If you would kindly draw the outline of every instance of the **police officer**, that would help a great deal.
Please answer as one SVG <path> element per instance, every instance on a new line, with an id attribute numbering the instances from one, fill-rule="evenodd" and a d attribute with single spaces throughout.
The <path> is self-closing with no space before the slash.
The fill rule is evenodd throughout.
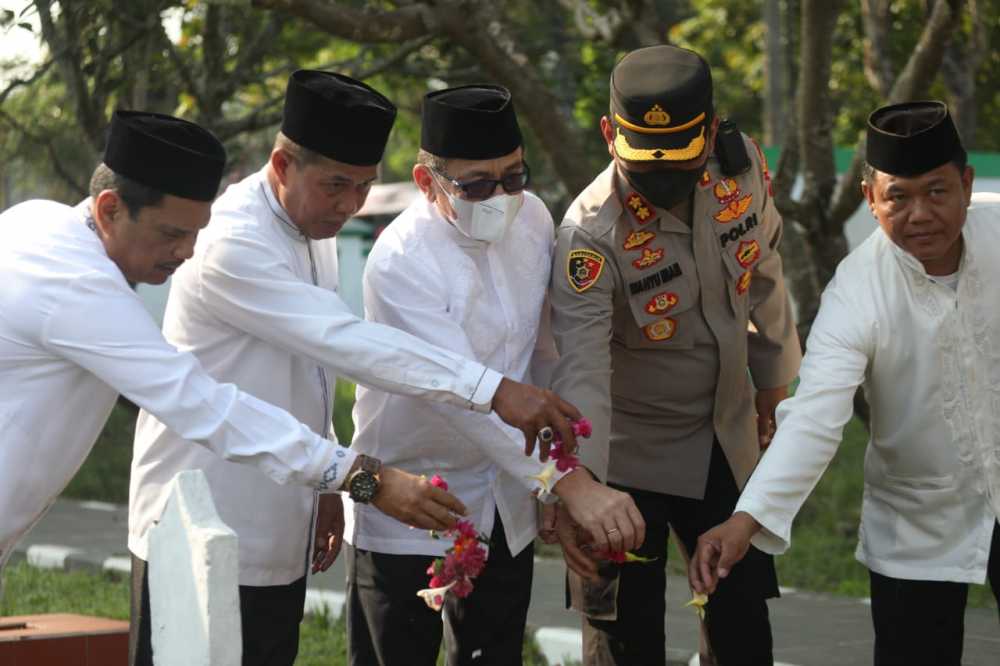
<path id="1" fill-rule="evenodd" d="M 604 481 L 631 494 L 647 523 L 647 537 L 637 554 L 658 559 L 652 564 L 593 564 L 581 559 L 582 548 L 560 528 L 560 537 L 569 565 L 572 605 L 584 612 L 584 664 L 663 664 L 665 660 L 664 610 L 665 564 L 670 527 L 692 553 L 699 534 L 728 517 L 773 428 L 773 412 L 797 372 L 801 355 L 777 250 L 782 222 L 772 200 L 766 163 L 755 143 L 715 117 L 711 76 L 707 63 L 693 51 L 658 45 L 630 52 L 612 72 L 610 113 L 600 123 L 613 162 L 576 198 L 559 229 L 551 283 L 554 334 L 561 354 L 552 387 L 593 420 L 593 437 L 579 450 L 583 464 Z M 779 594 L 772 560 L 757 550 L 743 561 L 712 595 L 706 607 L 709 638 L 720 665 L 772 663 L 770 627 L 765 599 Z M 619 534 L 608 525 L 608 539 L 613 546 Z M 561 511 L 557 523 L 564 527 L 569 517 Z"/>

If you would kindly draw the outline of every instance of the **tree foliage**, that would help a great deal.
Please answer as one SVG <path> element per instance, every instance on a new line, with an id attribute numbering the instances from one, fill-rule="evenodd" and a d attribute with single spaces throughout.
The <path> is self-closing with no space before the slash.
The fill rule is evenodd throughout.
<path id="1" fill-rule="evenodd" d="M 970 149 L 1000 150 L 1000 114 L 989 112 L 1000 104 L 1000 0 L 764 0 L 763 4 L 729 0 L 556 0 L 552 2 L 473 0 L 96 0 L 85 2 L 25 1 L 21 11 L 0 13 L 0 31 L 35 30 L 44 48 L 40 63 L 14 58 L 0 64 L 0 205 L 34 195 L 70 200 L 83 194 L 113 108 L 140 108 L 177 114 L 207 125 L 227 141 L 235 177 L 261 164 L 274 135 L 287 76 L 300 66 L 335 69 L 367 81 L 393 98 L 401 110 L 383 164 L 384 180 L 406 180 L 418 145 L 420 100 L 428 90 L 474 82 L 499 82 L 512 90 L 523 127 L 536 188 L 557 216 L 609 158 L 597 126 L 608 105 L 608 76 L 615 63 L 628 49 L 668 41 L 701 52 L 712 65 L 717 109 L 750 134 L 783 144 L 782 159 L 774 167 L 777 200 L 787 222 L 786 259 L 805 334 L 818 304 L 818 295 L 847 248 L 842 225 L 860 201 L 857 185 L 859 159 L 839 182 L 833 162 L 833 146 L 858 146 L 867 114 L 881 103 L 928 96 L 948 98 Z"/>

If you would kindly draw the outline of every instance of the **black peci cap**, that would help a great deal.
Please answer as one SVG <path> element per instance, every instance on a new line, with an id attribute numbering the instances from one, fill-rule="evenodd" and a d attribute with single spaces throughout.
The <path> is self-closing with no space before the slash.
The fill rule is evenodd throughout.
<path id="1" fill-rule="evenodd" d="M 711 73 L 708 65 L 702 57 L 692 51 L 667 45 L 642 48 L 629 53 L 614 67 L 610 83 L 611 109 L 615 151 L 620 158 L 631 161 L 679 162 L 699 157 L 705 149 L 713 115 L 713 93 Z"/>
<path id="2" fill-rule="evenodd" d="M 336 161 L 358 166 L 376 165 L 382 158 L 388 137 L 396 116 L 396 107 L 384 96 L 366 84 L 341 74 L 315 70 L 297 70 L 289 79 L 286 91 L 281 132 L 297 144 Z"/>
<path id="3" fill-rule="evenodd" d="M 866 160 L 873 168 L 889 174 L 906 177 L 923 174 L 956 159 L 965 162 L 966 153 L 946 105 L 939 101 L 916 101 L 880 107 L 869 116 L 867 127 Z"/>
<path id="4" fill-rule="evenodd" d="M 199 201 L 212 201 L 217 194 L 226 162 L 226 152 L 220 141 L 209 131 L 196 124 L 164 114 L 120 110 L 114 112 L 109 126 L 107 143 L 102 161 L 111 171 L 163 193 Z"/>
<path id="5" fill-rule="evenodd" d="M 509 90 L 500 86 L 476 84 L 431 92 L 424 97 L 422 116 L 421 148 L 438 157 L 477 160 L 498 158 L 510 154 L 522 145 L 522 138 Z"/>

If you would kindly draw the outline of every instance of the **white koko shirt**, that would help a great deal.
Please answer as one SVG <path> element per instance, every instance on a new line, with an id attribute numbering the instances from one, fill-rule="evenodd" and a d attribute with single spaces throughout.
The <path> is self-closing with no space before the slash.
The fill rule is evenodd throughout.
<path id="1" fill-rule="evenodd" d="M 74 208 L 50 201 L 36 200 L 17 205 L 0 215 L 4 237 L 0 247 L 0 562 L 8 555 L 17 539 L 40 517 L 73 476 L 90 451 L 120 393 L 203 447 L 185 443 L 184 447 L 207 459 L 222 461 L 218 456 L 255 465 L 254 474 L 270 482 L 316 485 L 334 461 L 336 448 L 289 414 L 211 378 L 193 355 L 180 352 L 168 344 L 92 228 L 88 227 L 90 200 Z M 344 473 L 328 480 L 334 488 L 342 482 Z"/>
<path id="2" fill-rule="evenodd" d="M 745 488 L 735 511 L 746 511 L 765 527 L 753 540 L 765 552 L 781 553 L 789 546 L 791 522 L 834 455 L 851 412 L 856 386 L 863 384 L 871 407 L 871 436 L 864 463 L 865 482 L 857 558 L 871 570 L 894 578 L 984 583 L 993 528 L 1000 510 L 1000 313 L 995 290 L 1000 281 L 1000 204 L 985 202 L 990 195 L 974 195 L 963 234 L 964 244 L 957 291 L 928 277 L 919 261 L 894 244 L 880 229 L 843 260 L 826 289 L 808 340 L 797 395 L 779 404 L 777 435 Z"/>
<path id="3" fill-rule="evenodd" d="M 556 356 L 544 311 L 555 229 L 550 215 L 538 197 L 525 192 L 524 204 L 502 240 L 490 243 L 468 239 L 439 215 L 436 208 L 421 195 L 380 234 L 369 256 L 363 279 L 366 318 L 405 330 L 429 342 L 449 348 L 517 380 L 545 385 Z M 429 405 L 413 399 L 359 386 L 354 414 L 356 433 L 351 448 L 418 475 L 441 475 L 469 510 L 469 518 L 486 536 L 492 532 L 496 508 L 503 522 L 510 551 L 517 555 L 537 534 L 536 499 L 530 494 L 540 486 L 532 477 L 543 469 L 537 455 L 525 457 L 523 433 L 502 423 L 495 415 L 477 414 L 448 405 Z M 345 500 L 346 541 L 359 548 L 383 553 L 442 555 L 451 541 L 431 538 L 429 531 L 411 529 L 367 506 Z"/>
<path id="4" fill-rule="evenodd" d="M 435 348 L 399 331 L 358 319 L 337 295 L 338 269 L 335 239 L 309 242 L 287 218 L 262 170 L 229 187 L 213 205 L 211 222 L 198 238 L 194 256 L 174 275 L 164 319 L 164 335 L 172 343 L 196 356 L 210 374 L 289 411 L 318 433 L 334 437 L 330 423 L 336 374 L 384 389 L 453 405 L 458 409 L 487 411 L 502 376 L 456 354 Z M 188 445 L 183 435 L 144 411 L 138 419 L 130 490 L 129 549 L 139 557 L 147 558 L 147 529 L 163 514 L 166 482 L 181 470 L 197 468 L 205 471 L 220 517 L 239 535 L 240 585 L 262 586 L 287 584 L 305 575 L 314 499 L 310 489 L 278 485 L 256 470 L 232 464 Z M 353 460 L 354 452 L 341 448 Z"/>

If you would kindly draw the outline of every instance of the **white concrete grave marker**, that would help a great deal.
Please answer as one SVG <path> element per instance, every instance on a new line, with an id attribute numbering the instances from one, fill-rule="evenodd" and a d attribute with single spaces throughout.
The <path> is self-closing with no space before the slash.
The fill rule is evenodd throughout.
<path id="1" fill-rule="evenodd" d="M 242 654 L 241 624 L 238 587 L 238 536 L 218 517 L 204 473 L 198 469 L 179 472 L 172 482 L 172 488 L 162 519 L 151 530 L 149 542 L 149 558 L 150 616 L 155 666 L 240 666 Z"/>

